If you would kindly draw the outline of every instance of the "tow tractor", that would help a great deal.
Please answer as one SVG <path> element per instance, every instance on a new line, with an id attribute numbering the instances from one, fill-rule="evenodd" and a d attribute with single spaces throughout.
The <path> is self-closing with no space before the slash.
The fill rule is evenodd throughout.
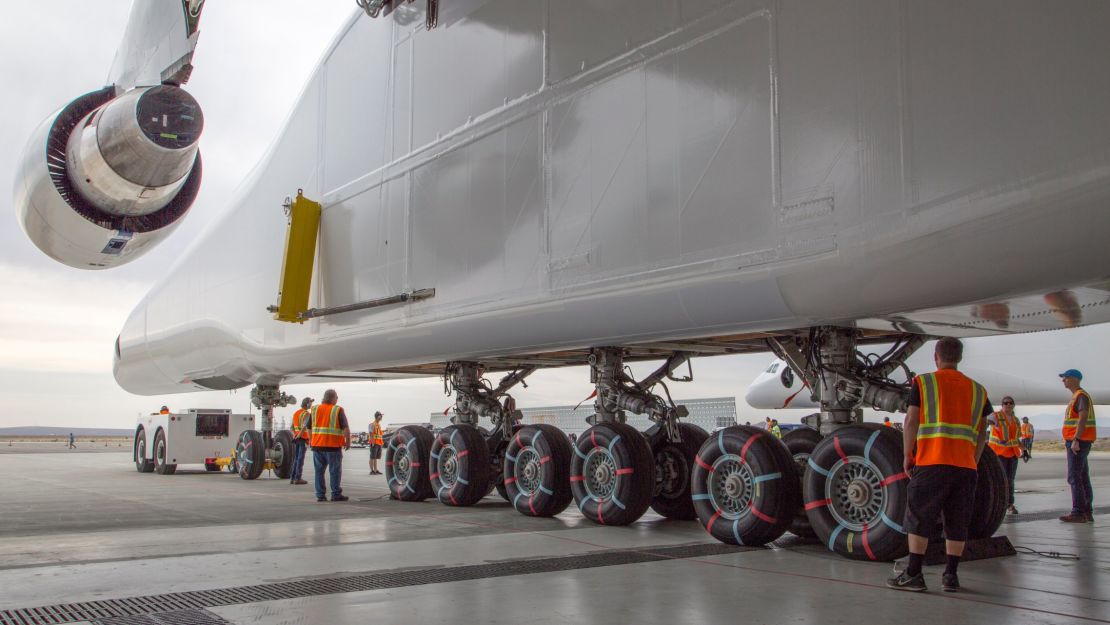
<path id="1" fill-rule="evenodd" d="M 228 455 L 245 431 L 253 431 L 255 420 L 253 414 L 234 414 L 228 409 L 190 409 L 183 413 L 156 413 L 139 418 L 134 438 L 133 455 L 137 471 L 144 473 L 155 472 L 164 475 L 174 474 L 179 464 L 202 464 L 208 472 L 216 472 L 227 466 L 229 471 L 238 471 L 237 460 L 234 454 Z"/>

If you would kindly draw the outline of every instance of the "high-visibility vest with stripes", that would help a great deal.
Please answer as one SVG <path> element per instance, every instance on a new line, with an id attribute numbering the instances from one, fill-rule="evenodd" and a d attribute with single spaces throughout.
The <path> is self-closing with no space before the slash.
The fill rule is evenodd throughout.
<path id="1" fill-rule="evenodd" d="M 376 420 L 373 424 L 371 444 L 380 446 L 384 445 L 383 430 L 380 424 Z"/>
<path id="2" fill-rule="evenodd" d="M 312 447 L 343 447 L 345 443 L 345 438 L 340 427 L 339 414 L 341 409 L 338 405 L 321 403 L 315 407 L 313 418 L 310 443 Z"/>
<path id="3" fill-rule="evenodd" d="M 309 412 L 308 410 L 302 408 L 295 411 L 293 418 L 293 431 L 295 435 L 300 432 L 299 437 L 308 440 L 310 436 L 308 428 L 304 428 L 304 421 L 308 418 Z"/>
<path id="4" fill-rule="evenodd" d="M 1088 414 L 1084 430 L 1079 439 L 1083 441 L 1094 441 L 1096 437 L 1096 428 L 1094 404 L 1089 394 L 1081 388 L 1076 390 L 1066 409 L 1062 433 L 1064 440 L 1069 441 L 1075 438 L 1079 420 L 1079 413 L 1075 406 L 1077 400 L 1081 395 L 1086 396 Z"/>
<path id="5" fill-rule="evenodd" d="M 914 379 L 921 397 L 920 422 L 917 434 L 915 464 L 919 466 L 938 465 L 947 465 L 972 469 L 977 469 L 975 454 L 977 436 L 983 426 L 982 414 L 987 401 L 987 394 L 982 386 L 954 369 L 942 369 L 932 373 L 919 375 Z"/>
<path id="6" fill-rule="evenodd" d="M 994 412 L 995 424 L 991 428 L 989 444 L 992 450 L 1001 458 L 1018 457 L 1022 454 L 1018 439 L 1018 429 L 1016 417 L 1008 416 L 1005 411 Z"/>
<path id="7" fill-rule="evenodd" d="M 1021 426 L 1021 437 L 1026 439 L 1033 438 L 1034 432 L 1032 424 L 1027 422 L 1023 422 Z"/>

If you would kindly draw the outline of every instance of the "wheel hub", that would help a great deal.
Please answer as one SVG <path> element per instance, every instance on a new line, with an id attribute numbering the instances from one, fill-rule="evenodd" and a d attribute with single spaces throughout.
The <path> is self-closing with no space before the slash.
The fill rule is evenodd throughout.
<path id="1" fill-rule="evenodd" d="M 830 470 L 825 485 L 826 498 L 830 500 L 829 510 L 836 521 L 852 531 L 861 531 L 865 527 L 871 527 L 880 521 L 886 502 L 886 494 L 882 485 L 883 475 L 877 467 L 865 458 L 857 456 L 850 456 L 843 460 L 839 460 Z"/>
<path id="2" fill-rule="evenodd" d="M 655 458 L 656 474 L 656 482 L 655 495 L 670 498 L 674 498 L 682 494 L 685 481 L 685 472 L 681 470 L 682 462 L 676 455 L 671 448 L 666 448 L 658 453 Z"/>
<path id="3" fill-rule="evenodd" d="M 459 463 L 457 451 L 452 445 L 446 445 L 440 450 L 439 467 L 440 479 L 444 486 L 453 487 L 458 480 L 459 468 Z"/>
<path id="4" fill-rule="evenodd" d="M 514 474 L 517 479 L 517 485 L 522 493 L 529 496 L 539 490 L 542 480 L 542 469 L 540 465 L 540 457 L 538 451 L 531 447 L 525 447 L 517 454 Z"/>
<path id="5" fill-rule="evenodd" d="M 409 478 L 411 466 L 411 460 L 406 446 L 400 446 L 394 453 L 394 477 L 403 484 L 407 484 Z"/>
<path id="6" fill-rule="evenodd" d="M 604 499 L 610 497 L 615 490 L 618 482 L 616 460 L 607 449 L 598 447 L 592 450 L 587 456 L 584 463 L 584 484 L 589 495 L 596 499 Z"/>
<path id="7" fill-rule="evenodd" d="M 709 482 L 709 494 L 714 508 L 720 512 L 723 517 L 734 520 L 749 514 L 754 494 L 754 476 L 749 465 L 737 455 L 727 454 L 718 458 L 714 463 Z"/>

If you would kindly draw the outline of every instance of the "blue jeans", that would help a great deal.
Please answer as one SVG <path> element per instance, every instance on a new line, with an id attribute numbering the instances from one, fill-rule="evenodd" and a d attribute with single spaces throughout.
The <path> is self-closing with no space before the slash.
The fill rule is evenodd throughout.
<path id="1" fill-rule="evenodd" d="M 306 455 L 306 440 L 302 438 L 298 438 L 294 440 L 294 456 L 291 475 L 291 480 L 303 480 L 303 467 Z"/>
<path id="2" fill-rule="evenodd" d="M 1071 488 L 1072 500 L 1072 514 L 1090 513 L 1093 511 L 1093 492 L 1089 474 L 1088 456 L 1093 443 L 1089 441 L 1079 441 L 1080 448 L 1079 452 L 1073 452 L 1071 443 L 1066 443 L 1067 463 L 1067 481 Z"/>
<path id="3" fill-rule="evenodd" d="M 314 449 L 313 454 L 315 474 L 315 491 L 317 499 L 325 498 L 326 488 L 324 474 L 326 468 L 330 475 L 332 498 L 342 494 L 342 490 L 340 485 L 342 472 L 342 451 L 322 451 Z"/>
<path id="4" fill-rule="evenodd" d="M 1001 463 L 1007 478 L 1007 504 L 1011 506 L 1014 505 L 1014 494 L 1017 466 L 1019 461 L 1019 457 L 999 457 L 1000 464 Z"/>

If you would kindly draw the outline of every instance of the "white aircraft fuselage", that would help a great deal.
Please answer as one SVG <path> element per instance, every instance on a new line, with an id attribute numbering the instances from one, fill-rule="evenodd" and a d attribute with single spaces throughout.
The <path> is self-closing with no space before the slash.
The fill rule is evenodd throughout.
<path id="1" fill-rule="evenodd" d="M 452 25 L 425 31 L 418 5 L 404 5 L 384 19 L 353 15 L 308 83 L 275 144 L 225 210 L 139 305 L 120 332 L 113 373 L 124 390 L 148 395 L 312 380 L 389 378 L 407 367 L 602 346 L 674 341 L 836 324 L 885 331 L 980 336 L 1110 321 L 1110 149 L 1110 81 L 1105 81 L 1110 2 L 957 2 L 677 0 L 628 1 L 489 0 Z M 434 287 L 433 299 L 322 317 L 302 324 L 279 323 L 267 310 L 277 293 L 286 223 L 281 202 L 299 189 L 324 205 L 311 305 L 329 308 Z"/>

